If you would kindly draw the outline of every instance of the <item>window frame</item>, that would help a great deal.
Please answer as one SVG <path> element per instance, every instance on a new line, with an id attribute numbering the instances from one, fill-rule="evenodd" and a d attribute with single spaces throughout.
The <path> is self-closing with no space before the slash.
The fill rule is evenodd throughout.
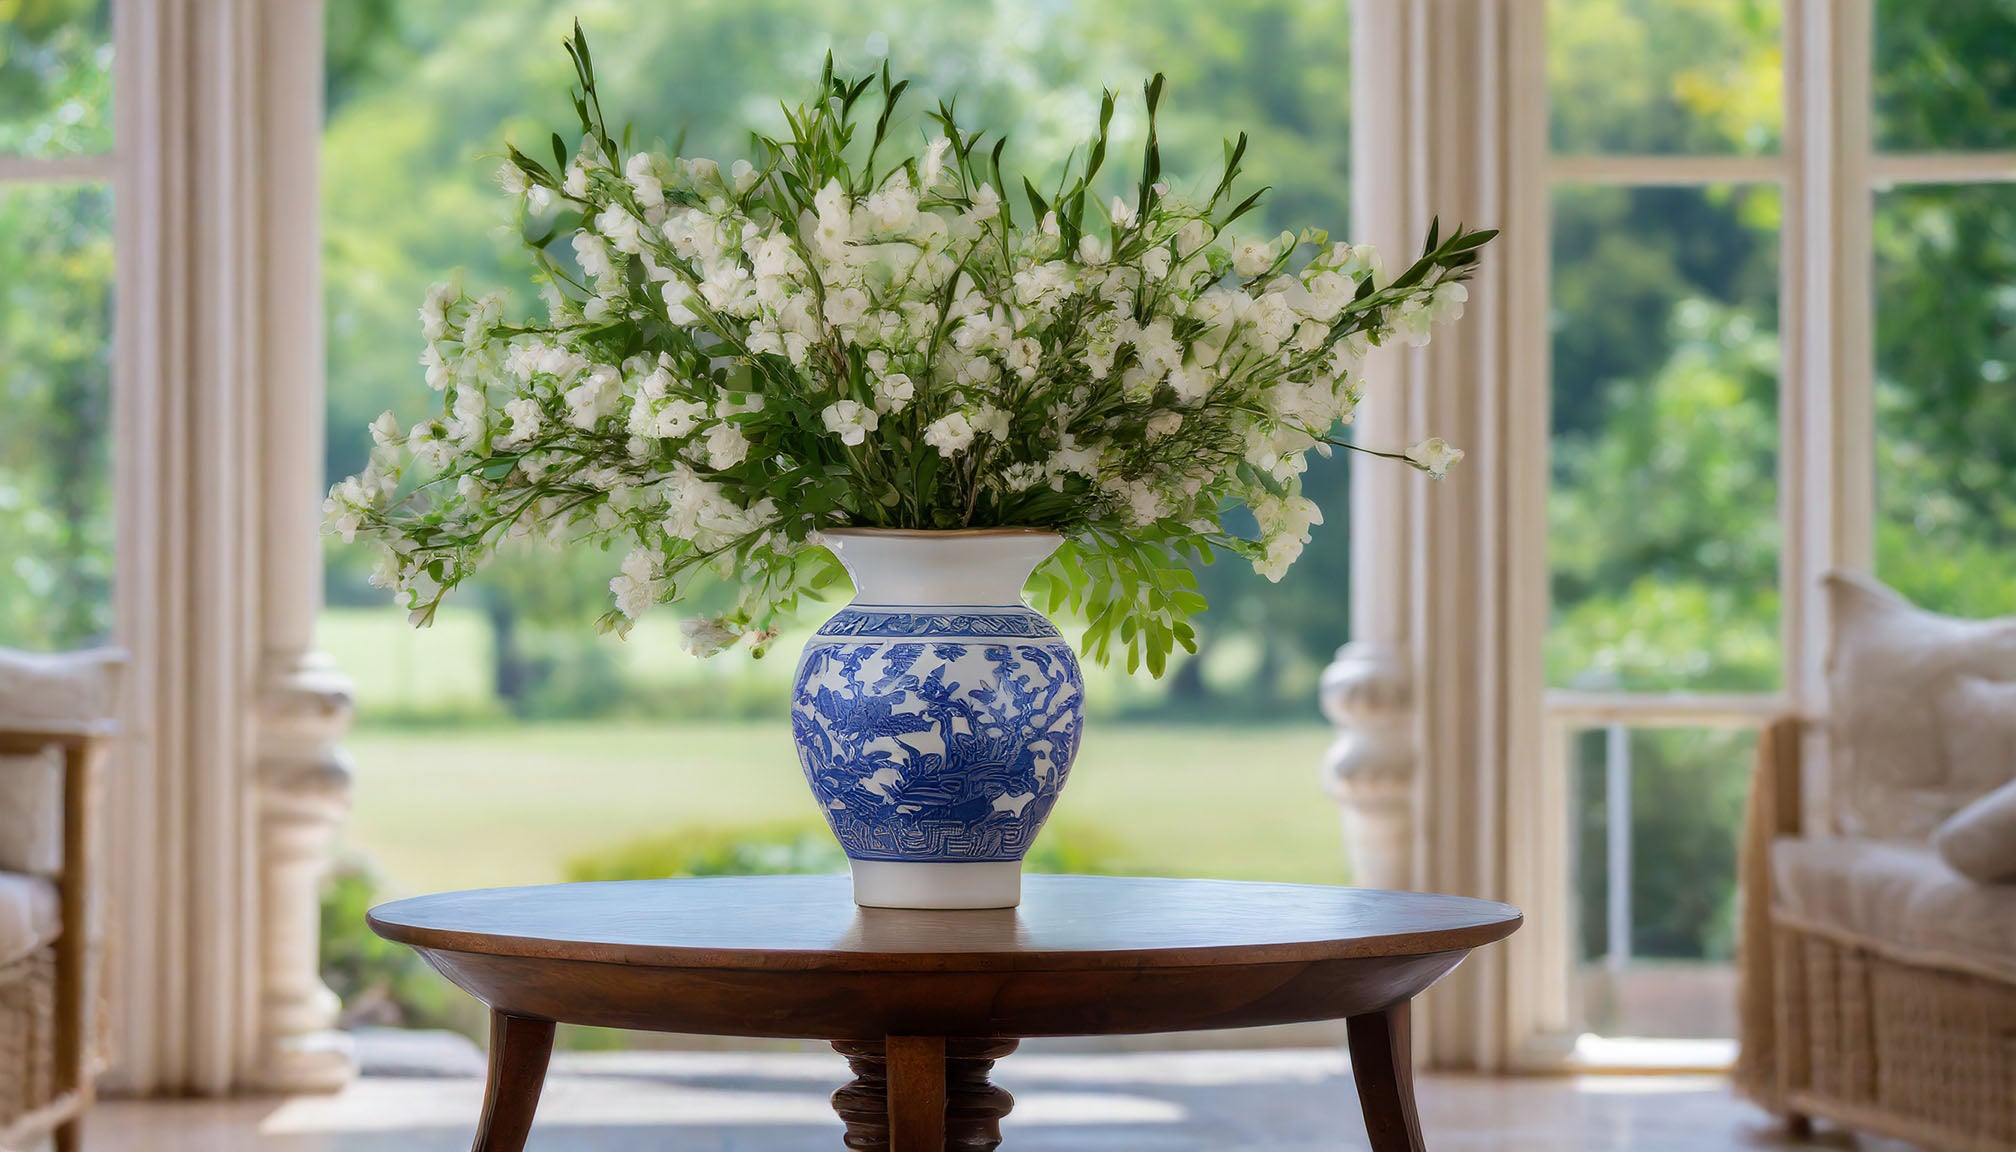
<path id="1" fill-rule="evenodd" d="M 1777 692 L 1718 693 L 1545 690 L 1539 747 L 1530 749 L 1542 826 L 1512 833 L 1509 849 L 1545 860 L 1518 899 L 1535 923 L 1559 938 L 1512 967 L 1512 992 L 1538 1006 L 1513 1044 L 1522 1064 L 1541 1067 L 1616 1067 L 1622 1064 L 1724 1065 L 1733 1051 L 1663 1041 L 1634 1050 L 1630 1042 L 1574 1034 L 1574 880 L 1568 840 L 1572 733 L 1585 728 L 1760 728 L 1778 716 L 1824 716 L 1827 619 L 1821 579 L 1830 569 L 1873 571 L 1875 503 L 1873 205 L 1878 190 L 1908 184 L 2016 184 L 2016 150 L 1878 152 L 1872 139 L 1875 0 L 1783 0 L 1784 120 L 1779 150 L 1772 154 L 1659 155 L 1555 154 L 1550 150 L 1506 226 L 1549 236 L 1551 193 L 1560 186 L 1692 186 L 1777 183 L 1781 189 L 1779 437 L 1778 481 L 1781 687 Z M 1512 486 L 1513 521 L 1544 542 L 1552 439 L 1520 462 L 1527 481 Z M 1540 26 L 1519 42 L 1539 45 L 1542 58 L 1512 61 L 1537 77 L 1515 93 L 1529 117 L 1547 123 L 1545 5 L 1533 4 L 1522 17 Z M 1552 286 L 1551 259 L 1510 270 L 1526 323 L 1544 323 Z M 1515 369 L 1551 396 L 1550 342 L 1538 339 Z M 1522 561 L 1544 585 L 1549 569 L 1545 543 L 1527 549 Z M 1516 659 L 1527 669 L 1543 666 L 1536 633 Z M 1824 811 L 1827 798 L 1817 791 L 1811 803 Z"/>

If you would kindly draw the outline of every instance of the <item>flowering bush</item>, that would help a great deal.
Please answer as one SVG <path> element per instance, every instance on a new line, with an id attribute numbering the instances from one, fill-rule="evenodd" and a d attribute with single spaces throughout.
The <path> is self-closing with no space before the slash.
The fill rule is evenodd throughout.
<path id="1" fill-rule="evenodd" d="M 738 583 L 741 597 L 727 614 L 686 624 L 688 647 L 707 655 L 747 637 L 759 654 L 799 597 L 842 576 L 815 536 L 821 527 L 1042 527 L 1068 539 L 1030 584 L 1040 607 L 1083 614 L 1087 657 L 1104 661 L 1115 643 L 1159 675 L 1174 646 L 1195 647 L 1189 616 L 1205 607 L 1189 566 L 1230 550 L 1278 580 L 1323 517 L 1298 488 L 1308 452 L 1336 448 L 1364 389 L 1357 368 L 1368 349 L 1396 337 L 1418 346 L 1435 323 L 1459 317 L 1485 231 L 1430 232 L 1421 258 L 1391 277 L 1369 247 L 1332 244 L 1321 230 L 1233 241 L 1229 230 L 1261 197 L 1235 195 L 1246 138 L 1230 143 L 1216 183 L 1181 193 L 1164 178 L 1154 127 L 1163 78 L 1146 84 L 1147 139 L 1138 180 L 1123 196 L 1099 197 L 1115 96 L 1106 93 L 1096 135 L 1047 194 L 1003 169 L 1003 141 L 965 130 L 941 103 L 919 152 L 897 157 L 890 130 L 908 82 L 824 74 L 812 101 L 785 109 L 786 136 L 753 138 L 753 156 L 730 165 L 631 149 L 606 129 L 587 45 L 572 38 L 582 142 L 570 153 L 555 134 L 552 168 L 512 148 L 500 181 L 519 205 L 548 313 L 544 321 L 510 318 L 504 300 L 439 285 L 421 308 L 426 383 L 444 395 L 441 415 L 403 431 L 389 413 L 376 421 L 370 467 L 335 486 L 325 509 L 332 532 L 370 537 L 385 550 L 373 581 L 397 589 L 417 624 L 430 621 L 442 598 L 512 537 L 628 547 L 600 627 L 620 633 L 656 603 L 677 601 L 709 569 Z M 1433 438 L 1391 455 L 1439 477 L 1462 453 Z M 1247 508 L 1258 534 L 1228 531 L 1226 516 Z"/>

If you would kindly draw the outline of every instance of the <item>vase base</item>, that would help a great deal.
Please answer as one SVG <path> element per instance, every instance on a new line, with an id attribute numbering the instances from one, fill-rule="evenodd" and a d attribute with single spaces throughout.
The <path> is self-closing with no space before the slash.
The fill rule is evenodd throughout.
<path id="1" fill-rule="evenodd" d="M 1021 902 L 1021 861 L 966 863 L 878 861 L 850 860 L 855 904 L 863 907 L 936 910 L 1012 908 Z"/>

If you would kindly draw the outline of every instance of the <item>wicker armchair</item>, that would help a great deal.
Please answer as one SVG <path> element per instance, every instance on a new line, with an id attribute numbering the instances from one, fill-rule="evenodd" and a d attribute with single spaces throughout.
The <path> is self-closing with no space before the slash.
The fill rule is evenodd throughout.
<path id="1" fill-rule="evenodd" d="M 98 899 L 102 836 L 98 824 L 100 781 L 113 727 L 110 718 L 114 681 L 124 658 L 109 651 L 56 657 L 0 653 L 0 1148 L 19 1147 L 53 1134 L 58 1152 L 81 1148 L 81 1116 L 91 1101 L 101 1046 L 97 1042 L 103 916 Z"/>
<path id="2" fill-rule="evenodd" d="M 1959 621 L 1922 612 L 1868 581 L 1838 576 L 1829 581 L 1836 611 L 1828 720 L 1781 719 L 1761 735 L 1742 850 L 1741 1050 L 1735 1077 L 1740 1091 L 1803 1133 L 1815 1117 L 1944 1152 L 2005 1152 L 2016 1147 L 2016 884 L 1977 884 L 1948 868 L 1926 842 L 1927 829 L 1981 787 L 1981 772 L 2016 771 L 2003 755 L 1960 757 L 1951 734 L 1956 722 L 1935 702 L 1957 682 L 2016 682 L 2016 621 Z"/>

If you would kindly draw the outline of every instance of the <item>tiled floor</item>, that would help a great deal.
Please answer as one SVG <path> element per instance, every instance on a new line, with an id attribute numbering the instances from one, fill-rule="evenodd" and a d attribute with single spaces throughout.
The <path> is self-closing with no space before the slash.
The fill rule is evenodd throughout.
<path id="1" fill-rule="evenodd" d="M 1346 1063 L 1334 1049 L 1237 1052 L 1020 1054 L 1003 1063 L 997 1078 L 1018 1100 L 1004 1128 L 1006 1152 L 1340 1152 L 1367 1147 Z M 838 1152 L 840 1134 L 826 1097 L 846 1076 L 839 1058 L 822 1053 L 654 1053 L 565 1054 L 557 1058 L 528 1152 Z M 1711 1152 L 1792 1147 L 1765 1116 L 1731 1097 L 1725 1082 L 1712 1077 L 1603 1077 L 1495 1080 L 1432 1076 L 1419 1089 L 1425 1131 L 1436 1152 Z M 468 1077 L 396 1078 L 370 1076 L 337 1097 L 258 1102 L 108 1103 L 93 1114 L 88 1148 L 95 1152 L 458 1152 L 467 1149 L 481 1097 L 481 1081 Z M 1859 1147 L 1839 1136 L 1819 1141 L 1827 1149 Z"/>

